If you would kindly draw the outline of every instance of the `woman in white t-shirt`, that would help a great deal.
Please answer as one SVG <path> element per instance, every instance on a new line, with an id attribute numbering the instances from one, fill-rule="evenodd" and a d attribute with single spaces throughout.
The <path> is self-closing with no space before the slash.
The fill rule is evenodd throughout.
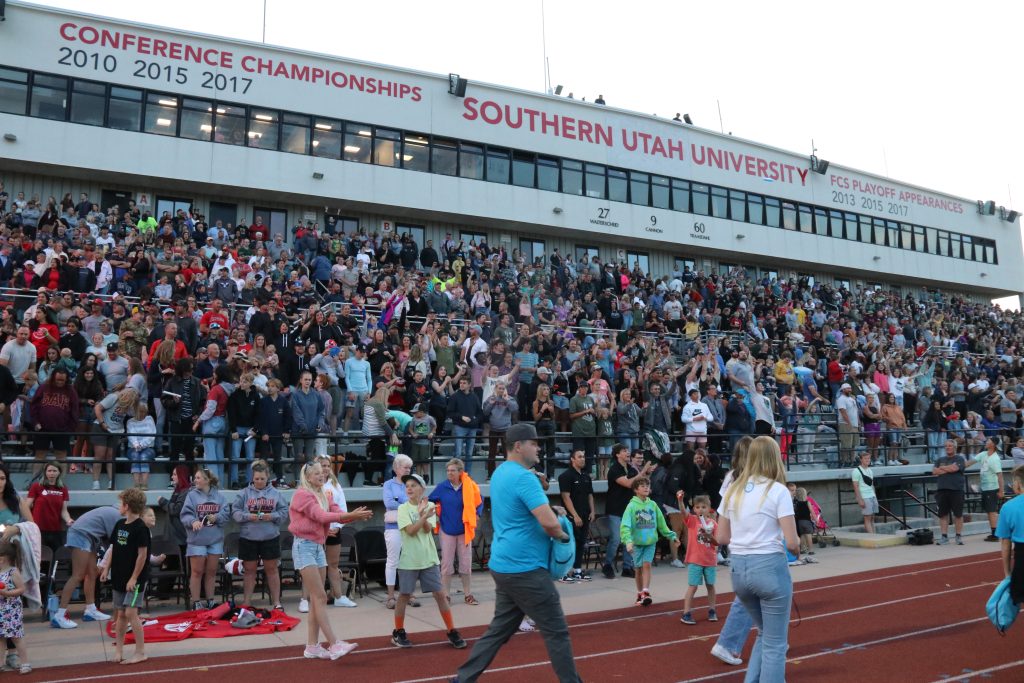
<path id="1" fill-rule="evenodd" d="M 791 604 L 793 589 L 785 549 L 797 555 L 800 551 L 792 500 L 785 483 L 785 473 L 778 444 L 769 436 L 755 438 L 748 450 L 745 463 L 728 487 L 718 511 L 720 517 L 716 538 L 719 544 L 729 544 L 733 587 L 758 630 L 745 681 L 784 681 Z"/>

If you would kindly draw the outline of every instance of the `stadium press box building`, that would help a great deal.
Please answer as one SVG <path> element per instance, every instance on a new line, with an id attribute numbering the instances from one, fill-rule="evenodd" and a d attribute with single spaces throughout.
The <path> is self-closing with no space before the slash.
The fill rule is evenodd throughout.
<path id="1" fill-rule="evenodd" d="M 743 139 L 620 109 L 476 82 L 452 83 L 447 76 L 10 2 L 0 30 L 0 174 L 12 198 L 21 190 L 27 198 L 85 192 L 105 208 L 131 199 L 157 213 L 193 206 L 210 220 L 231 223 L 258 217 L 289 239 L 297 221 L 324 224 L 330 217 L 344 230 L 411 233 L 421 247 L 428 238 L 438 246 L 447 234 L 521 250 L 528 258 L 560 252 L 623 261 L 659 276 L 684 266 L 723 273 L 738 265 L 757 277 L 806 275 L 845 287 L 930 288 L 967 293 L 978 299 L 1020 294 L 1022 249 L 1018 217 L 1000 207 L 893 181 Z"/>

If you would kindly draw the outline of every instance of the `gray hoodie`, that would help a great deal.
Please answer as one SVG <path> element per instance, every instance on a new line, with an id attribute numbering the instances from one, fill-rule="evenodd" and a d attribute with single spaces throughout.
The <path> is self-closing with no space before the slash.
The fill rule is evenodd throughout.
<path id="1" fill-rule="evenodd" d="M 231 506 L 231 517 L 240 525 L 240 538 L 253 541 L 266 541 L 279 537 L 282 525 L 288 518 L 288 505 L 279 492 L 270 484 L 260 491 L 251 484 L 240 492 Z M 251 521 L 249 515 L 263 513 L 263 521 Z"/>
<path id="2" fill-rule="evenodd" d="M 193 488 L 189 491 L 180 515 L 181 520 L 187 531 L 187 544 L 191 546 L 207 546 L 222 542 L 224 538 L 223 527 L 229 518 L 229 509 L 222 494 L 217 487 L 212 487 L 205 494 L 197 488 Z M 199 519 L 203 519 L 209 515 L 213 515 L 216 519 L 212 525 L 204 525 L 198 532 L 192 529 L 192 523 Z"/>

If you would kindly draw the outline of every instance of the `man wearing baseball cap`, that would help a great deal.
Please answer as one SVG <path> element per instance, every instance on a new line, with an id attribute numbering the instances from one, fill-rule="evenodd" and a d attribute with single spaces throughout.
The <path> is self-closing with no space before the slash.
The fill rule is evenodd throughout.
<path id="1" fill-rule="evenodd" d="M 859 441 L 859 414 L 860 408 L 852 392 L 852 386 L 848 383 L 843 383 L 840 388 L 840 395 L 836 400 L 835 406 L 838 419 L 838 426 L 840 446 L 840 458 L 842 466 L 851 466 L 854 462 L 854 451 Z"/>
<path id="2" fill-rule="evenodd" d="M 488 630 L 475 645 L 469 658 L 458 671 L 457 681 L 472 683 L 484 672 L 501 648 L 517 630 L 525 614 L 533 620 L 542 634 L 558 681 L 580 681 L 575 665 L 567 624 L 557 591 L 548 568 L 551 539 L 568 542 L 570 537 L 562 528 L 532 468 L 539 462 L 536 430 L 532 424 L 518 423 L 509 428 L 505 436 L 506 459 L 495 471 L 490 483 L 494 537 L 489 564 L 495 585 L 495 614 Z"/>

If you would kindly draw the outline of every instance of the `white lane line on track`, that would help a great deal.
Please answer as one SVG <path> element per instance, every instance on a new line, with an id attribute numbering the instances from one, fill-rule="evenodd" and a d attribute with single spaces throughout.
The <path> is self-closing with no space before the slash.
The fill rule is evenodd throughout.
<path id="1" fill-rule="evenodd" d="M 134 671 L 123 673 L 48 680 L 43 683 L 75 683 L 145 675 L 173 673 L 210 669 L 277 663 L 303 660 L 302 656 L 262 659 L 254 659 L 238 662 L 217 663 L 208 665 L 171 668 L 147 671 Z M 627 621 L 633 621 L 678 613 L 679 609 L 631 615 L 570 625 L 570 629 L 605 625 Z M 885 579 L 898 578 L 993 562 L 999 558 L 990 558 L 985 560 L 981 560 L 886 575 Z M 798 594 L 879 581 L 879 577 L 855 580 L 797 590 L 793 593 Z M 865 609 L 891 603 L 880 603 L 844 611 L 803 617 L 803 621 Z M 393 646 L 354 651 L 347 657 L 353 657 L 375 653 L 393 651 Z M 414 648 L 436 647 L 449 644 L 447 640 L 415 645 Z M 711 635 L 704 635 L 676 641 L 680 643 L 696 640 L 707 639 Z M 421 679 L 425 681 L 438 680 L 445 680 L 449 677 Z M 914 596 L 896 601 L 911 600 L 926 596 Z M 599 653 L 586 657 L 601 656 Z M 469 637 L 468 642 L 475 640 Z"/>
<path id="2" fill-rule="evenodd" d="M 912 631 L 883 638 L 865 642 L 846 645 L 842 647 L 798 657 L 787 658 L 787 663 L 791 664 L 830 655 L 841 654 L 848 651 L 862 649 L 895 641 L 959 627 L 963 625 L 987 621 L 987 616 L 964 621 L 959 621 L 922 630 Z M 747 668 L 742 669 L 733 669 L 726 672 L 690 679 L 686 679 L 679 683 L 695 683 L 723 678 L 746 672 Z M 946 683 L 950 681 L 963 680 L 958 678 L 948 678 L 936 683 Z M 974 672 L 972 676 L 981 672 Z"/>
<path id="3" fill-rule="evenodd" d="M 951 594 L 984 587 L 989 588 L 997 584 L 992 582 L 918 595 L 805 617 L 801 621 L 807 621 L 852 613 L 874 608 L 885 607 L 906 602 Z M 711 638 L 714 634 L 708 634 L 688 638 L 618 649 L 614 650 L 575 656 L 575 660 L 579 661 L 609 656 L 615 656 L 647 650 L 678 645 Z M 864 644 L 847 646 L 794 659 L 803 660 L 865 646 L 869 644 L 876 644 L 902 638 L 919 633 L 924 633 L 951 628 L 963 624 L 986 620 L 987 616 L 974 620 L 964 621 L 920 631 L 915 631 Z M 483 673 L 505 672 L 550 665 L 549 659 L 525 664 L 489 669 Z M 400 681 L 399 683 L 424 683 L 449 680 L 452 674 L 437 676 Z M 692 680 L 710 680 L 737 674 L 746 669 L 735 669 L 724 673 Z"/>
<path id="4" fill-rule="evenodd" d="M 984 669 L 974 671 L 967 673 L 936 680 L 932 683 L 955 683 L 968 681 L 973 678 L 979 677 L 983 675 L 1018 667 L 1024 665 L 1024 659 L 1015 661 L 994 666 Z"/>

